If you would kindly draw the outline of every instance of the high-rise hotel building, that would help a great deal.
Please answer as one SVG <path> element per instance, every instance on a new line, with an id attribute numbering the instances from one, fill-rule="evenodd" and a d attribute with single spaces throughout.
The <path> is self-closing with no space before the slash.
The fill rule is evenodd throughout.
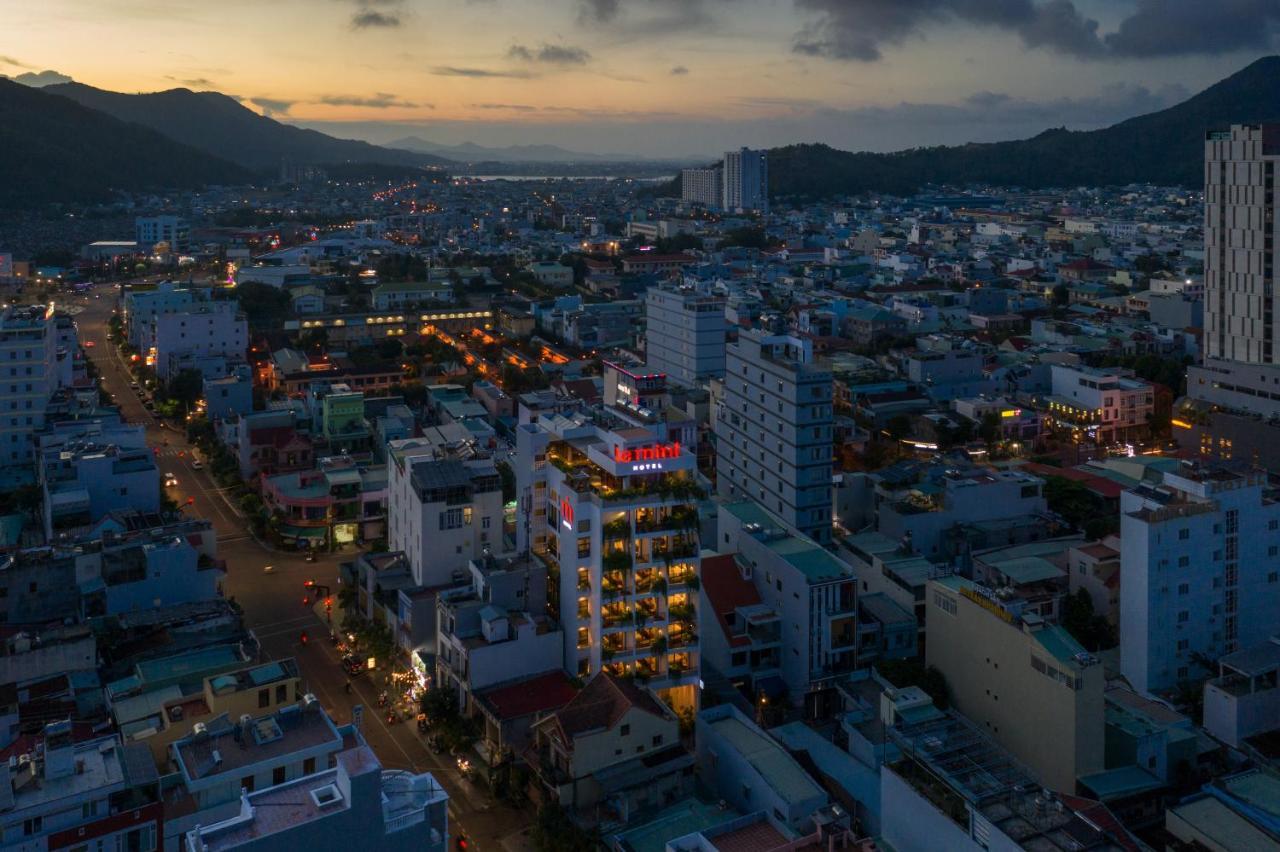
<path id="1" fill-rule="evenodd" d="M 1280 333 L 1277 329 L 1277 229 L 1277 162 L 1280 158 L 1280 124 L 1240 125 L 1207 133 L 1205 145 L 1204 305 L 1204 356 L 1201 364 L 1188 368 L 1187 396 L 1193 401 L 1174 415 L 1175 436 L 1182 445 L 1210 458 L 1232 461 L 1243 460 L 1269 465 L 1280 464 L 1280 429 L 1255 418 L 1280 418 Z"/>
<path id="2" fill-rule="evenodd" d="M 698 601 L 700 554 L 697 502 L 703 496 L 696 484 L 696 452 L 659 422 L 636 426 L 599 409 L 570 415 L 545 415 L 517 429 L 517 548 L 545 561 L 549 570 L 548 606 L 564 631 L 564 669 L 585 678 L 601 670 L 637 677 L 677 710 L 696 707 L 699 668 Z"/>

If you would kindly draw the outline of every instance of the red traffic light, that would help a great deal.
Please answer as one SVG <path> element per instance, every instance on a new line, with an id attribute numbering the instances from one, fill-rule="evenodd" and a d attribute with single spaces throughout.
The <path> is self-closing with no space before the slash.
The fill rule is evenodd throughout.
<path id="1" fill-rule="evenodd" d="M 304 581 L 304 587 L 310 588 L 314 586 L 314 580 L 308 579 Z"/>

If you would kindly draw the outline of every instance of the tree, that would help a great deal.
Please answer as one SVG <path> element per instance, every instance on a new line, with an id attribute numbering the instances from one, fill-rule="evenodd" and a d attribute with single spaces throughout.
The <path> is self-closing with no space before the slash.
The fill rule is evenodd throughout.
<path id="1" fill-rule="evenodd" d="M 1066 596 L 1063 601 L 1060 623 L 1087 651 L 1096 652 L 1114 646 L 1115 642 L 1114 632 L 1105 618 L 1095 614 L 1092 598 L 1087 589 L 1079 588 L 1074 594 Z"/>
<path id="2" fill-rule="evenodd" d="M 234 292 L 241 309 L 246 315 L 251 328 L 260 329 L 268 329 L 279 328 L 291 310 L 291 302 L 288 292 L 259 282 L 246 282 L 235 288 Z"/>
<path id="3" fill-rule="evenodd" d="M 978 429 L 978 433 L 980 437 L 989 447 L 997 442 L 1001 436 L 1000 419 L 999 415 L 992 411 L 988 411 L 983 416 Z"/>
<path id="4" fill-rule="evenodd" d="M 1052 291 L 1052 304 L 1056 307 L 1065 307 L 1069 304 L 1070 298 L 1070 292 L 1067 286 L 1063 283 L 1056 284 Z"/>
<path id="5" fill-rule="evenodd" d="M 189 410 L 203 394 L 203 375 L 199 370 L 191 369 L 184 369 L 168 382 L 163 391 L 162 396 L 175 402 Z"/>
<path id="6" fill-rule="evenodd" d="M 904 414 L 894 416 L 886 423 L 886 430 L 893 439 L 898 440 L 906 437 L 911 434 L 912 425 L 910 417 Z"/>
<path id="7" fill-rule="evenodd" d="M 881 660 L 875 664 L 876 671 L 886 680 L 899 689 L 916 685 L 932 698 L 935 706 L 945 711 L 949 704 L 949 689 L 944 675 L 934 666 L 926 667 L 920 659 L 901 659 L 899 660 Z"/>

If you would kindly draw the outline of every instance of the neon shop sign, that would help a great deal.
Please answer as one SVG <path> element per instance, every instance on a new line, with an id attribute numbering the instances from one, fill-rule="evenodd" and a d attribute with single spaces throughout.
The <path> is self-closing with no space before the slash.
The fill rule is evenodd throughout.
<path id="1" fill-rule="evenodd" d="M 681 451 L 681 443 L 677 441 L 666 444 L 657 444 L 631 449 L 626 449 L 618 446 L 614 446 L 613 459 L 618 464 L 630 464 L 632 473 L 647 471 L 660 471 L 664 469 L 663 460 L 679 459 Z"/>

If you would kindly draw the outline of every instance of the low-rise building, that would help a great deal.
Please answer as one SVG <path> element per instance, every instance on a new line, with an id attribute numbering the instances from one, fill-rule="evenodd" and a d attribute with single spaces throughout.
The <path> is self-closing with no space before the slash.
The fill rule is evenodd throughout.
<path id="1" fill-rule="evenodd" d="M 926 662 L 945 675 L 952 703 L 1052 789 L 1074 793 L 1078 777 L 1104 769 L 1104 674 L 1099 659 L 1089 654 L 1060 626 L 1049 623 L 1020 597 L 955 576 L 930 581 L 927 591 L 930 606 Z"/>
<path id="2" fill-rule="evenodd" d="M 316 852 L 340 852 L 356 848 L 374 848 L 391 852 L 448 852 L 448 795 L 431 774 L 384 770 L 370 748 L 363 745 L 336 754 L 333 766 L 260 791 L 242 790 L 235 814 L 223 820 L 194 827 L 185 834 L 182 852 L 265 852 L 282 849 L 307 849 Z"/>
<path id="3" fill-rule="evenodd" d="M 1268 641 L 1227 654 L 1218 660 L 1218 676 L 1206 682 L 1203 688 L 1203 727 L 1215 737 L 1233 748 L 1244 748 L 1247 740 L 1259 734 L 1280 730 L 1280 638 L 1271 637 Z"/>
<path id="4" fill-rule="evenodd" d="M 716 794 L 744 814 L 762 810 L 796 833 L 807 834 L 813 830 L 813 815 L 828 803 L 828 795 L 786 750 L 730 703 L 702 710 L 696 720 L 697 762 L 700 775 Z"/>
<path id="5" fill-rule="evenodd" d="M 158 775 L 143 745 L 122 746 L 116 734 L 76 741 L 69 719 L 46 724 L 33 749 L 0 764 L 0 844 L 4 849 L 25 850 L 88 848 L 143 850 L 158 848 L 162 838 L 163 808 L 158 796 Z"/>
<path id="6" fill-rule="evenodd" d="M 567 808 L 581 823 L 627 823 L 637 811 L 672 803 L 691 792 L 690 772 L 695 760 L 680 744 L 679 723 L 675 715 L 642 686 L 601 672 L 593 677 L 579 694 L 558 710 L 532 725 L 533 745 L 527 759 L 547 799 Z"/>
<path id="7" fill-rule="evenodd" d="M 453 284 L 447 280 L 440 280 L 381 284 L 373 288 L 371 295 L 372 308 L 376 311 L 383 311 L 409 309 L 453 302 Z"/>

